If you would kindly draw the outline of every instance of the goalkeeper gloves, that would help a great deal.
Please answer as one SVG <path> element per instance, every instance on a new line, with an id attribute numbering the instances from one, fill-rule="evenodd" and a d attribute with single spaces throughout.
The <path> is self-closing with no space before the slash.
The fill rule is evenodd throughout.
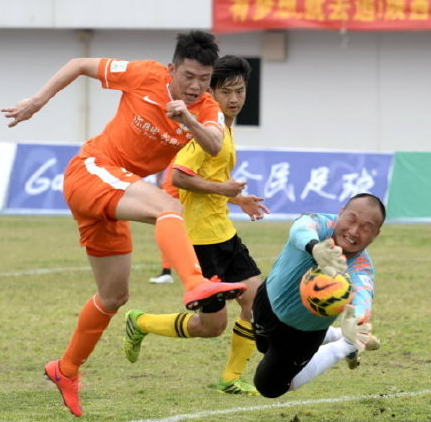
<path id="1" fill-rule="evenodd" d="M 362 352 L 365 350 L 377 350 L 380 346 L 380 341 L 376 337 L 371 334 L 372 326 L 370 323 L 359 325 L 360 321 L 363 319 L 362 316 L 355 317 L 354 312 L 354 305 L 347 305 L 342 315 L 341 324 L 341 329 L 343 336 L 347 341 L 356 346 L 358 352 Z"/>
<path id="2" fill-rule="evenodd" d="M 312 255 L 314 259 L 324 274 L 334 278 L 339 272 L 341 274 L 347 272 L 347 264 L 345 256 L 343 254 L 341 247 L 334 245 L 332 238 L 330 238 L 315 244 L 312 249 Z"/>

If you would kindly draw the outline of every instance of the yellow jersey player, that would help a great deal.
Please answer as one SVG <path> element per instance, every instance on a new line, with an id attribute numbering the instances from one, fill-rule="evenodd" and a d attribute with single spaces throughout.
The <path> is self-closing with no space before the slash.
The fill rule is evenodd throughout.
<path id="1" fill-rule="evenodd" d="M 241 376 L 251 355 L 255 349 L 255 342 L 251 324 L 251 308 L 256 291 L 261 282 L 259 269 L 239 237 L 233 224 L 229 217 L 228 202 L 239 205 L 244 212 L 253 220 L 261 219 L 269 210 L 260 202 L 264 199 L 253 195 L 241 195 L 246 182 L 239 182 L 231 179 L 231 172 L 235 164 L 236 155 L 232 132 L 232 126 L 234 119 L 242 109 L 246 96 L 246 88 L 251 68 L 245 59 L 235 56 L 224 56 L 216 61 L 210 84 L 213 96 L 217 100 L 225 118 L 225 128 L 221 151 L 215 156 L 209 155 L 194 141 L 180 151 L 174 161 L 172 176 L 173 184 L 180 188 L 180 199 L 183 206 L 187 232 L 192 242 L 205 278 L 217 275 L 225 282 L 244 282 L 248 288 L 237 300 L 241 307 L 240 314 L 234 325 L 230 353 L 226 367 L 217 386 L 218 391 L 225 393 L 254 395 L 258 393 L 254 386 L 243 380 Z M 227 313 L 224 299 L 206 304 L 196 313 L 181 313 L 157 315 L 135 310 L 128 311 L 126 321 L 126 334 L 123 340 L 126 356 L 132 363 L 137 360 L 142 339 L 149 333 L 172 337 L 215 337 L 223 333 L 227 324 Z"/>

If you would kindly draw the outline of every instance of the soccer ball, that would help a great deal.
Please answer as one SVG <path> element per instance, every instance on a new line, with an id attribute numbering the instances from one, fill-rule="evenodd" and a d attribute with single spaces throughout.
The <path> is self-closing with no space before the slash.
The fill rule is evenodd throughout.
<path id="1" fill-rule="evenodd" d="M 333 278 L 323 273 L 319 267 L 314 267 L 307 271 L 302 278 L 300 284 L 300 294 L 303 305 L 314 314 L 322 317 L 335 316 L 341 313 L 344 309 L 346 305 L 350 303 L 353 297 L 353 288 L 350 278 L 347 273 L 343 275 L 338 274 Z"/>

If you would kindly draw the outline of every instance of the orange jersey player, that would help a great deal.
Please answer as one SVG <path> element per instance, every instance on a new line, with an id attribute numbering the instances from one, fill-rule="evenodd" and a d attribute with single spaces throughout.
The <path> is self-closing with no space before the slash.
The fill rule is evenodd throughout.
<path id="1" fill-rule="evenodd" d="M 188 309 L 196 309 L 216 299 L 234 298 L 247 288 L 243 283 L 229 284 L 204 279 L 194 251 L 187 236 L 179 201 L 157 187 L 142 180 L 145 176 L 156 173 L 167 167 L 179 149 L 193 137 L 208 154 L 216 155 L 221 147 L 223 131 L 223 116 L 216 102 L 206 92 L 209 86 L 214 64 L 218 56 L 218 48 L 213 35 L 200 31 L 191 31 L 178 36 L 172 63 L 166 67 L 154 61 L 129 61 L 106 58 L 80 58 L 71 60 L 49 79 L 39 92 L 11 107 L 2 109 L 6 117 L 13 119 L 10 128 L 30 118 L 44 106 L 52 97 L 81 75 L 101 80 L 103 88 L 121 90 L 122 94 L 117 113 L 100 134 L 85 143 L 77 156 L 73 158 L 66 169 L 64 181 L 64 195 L 79 227 L 81 245 L 85 246 L 98 291 L 84 306 L 79 316 L 78 324 L 62 357 L 45 365 L 45 373 L 61 392 L 65 404 L 75 416 L 82 416 L 79 394 L 78 374 L 80 366 L 87 360 L 107 326 L 111 318 L 128 299 L 128 287 L 131 264 L 132 241 L 128 220 L 155 224 L 156 241 L 184 284 L 184 303 Z"/>
<path id="2" fill-rule="evenodd" d="M 156 173 L 166 168 L 175 155 L 194 135 L 191 126 L 195 123 L 200 125 L 200 130 L 213 129 L 210 133 L 217 139 L 222 133 L 219 106 L 207 92 L 195 97 L 189 94 L 180 92 L 175 96 L 180 98 L 184 95 L 184 100 L 174 99 L 172 87 L 170 68 L 151 60 L 130 62 L 104 58 L 98 61 L 97 76 L 104 88 L 121 90 L 123 93 L 117 113 L 106 126 L 101 134 L 87 141 L 82 148 L 79 155 L 81 159 L 95 156 L 108 158 L 108 163 L 123 167 L 141 177 Z M 185 122 L 167 118 L 166 113 L 167 105 L 184 112 L 186 104 L 190 121 Z M 210 139 L 207 144 L 213 154 L 219 151 L 212 144 Z M 185 80 L 189 74 L 199 73 L 194 69 L 186 69 Z M 188 90 L 199 92 L 201 83 L 197 82 L 196 87 Z M 220 142 L 214 142 L 217 146 Z"/>

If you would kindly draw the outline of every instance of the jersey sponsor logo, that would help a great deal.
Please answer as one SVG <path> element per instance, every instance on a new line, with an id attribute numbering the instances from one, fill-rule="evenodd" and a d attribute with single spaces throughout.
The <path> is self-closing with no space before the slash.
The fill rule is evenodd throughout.
<path id="1" fill-rule="evenodd" d="M 159 103 L 153 100 L 147 95 L 143 97 L 143 100 L 151 104 L 157 105 L 161 105 Z"/>
<path id="2" fill-rule="evenodd" d="M 135 115 L 131 123 L 132 128 L 135 132 L 140 134 L 152 140 L 157 142 L 161 142 L 162 144 L 171 146 L 176 149 L 180 149 L 184 143 L 173 137 L 167 132 L 161 132 L 161 130 L 143 117 L 138 115 Z"/>
<path id="3" fill-rule="evenodd" d="M 181 133 L 185 132 L 185 136 L 187 140 L 189 140 L 193 138 L 193 135 L 194 134 L 190 133 L 189 128 L 182 123 L 179 124 L 179 128 L 182 132 Z M 192 115 L 196 120 L 196 116 L 192 114 Z"/>
<path id="4" fill-rule="evenodd" d="M 182 131 L 187 132 L 189 131 L 188 127 L 182 123 L 180 123 L 179 126 L 180 127 Z"/>

